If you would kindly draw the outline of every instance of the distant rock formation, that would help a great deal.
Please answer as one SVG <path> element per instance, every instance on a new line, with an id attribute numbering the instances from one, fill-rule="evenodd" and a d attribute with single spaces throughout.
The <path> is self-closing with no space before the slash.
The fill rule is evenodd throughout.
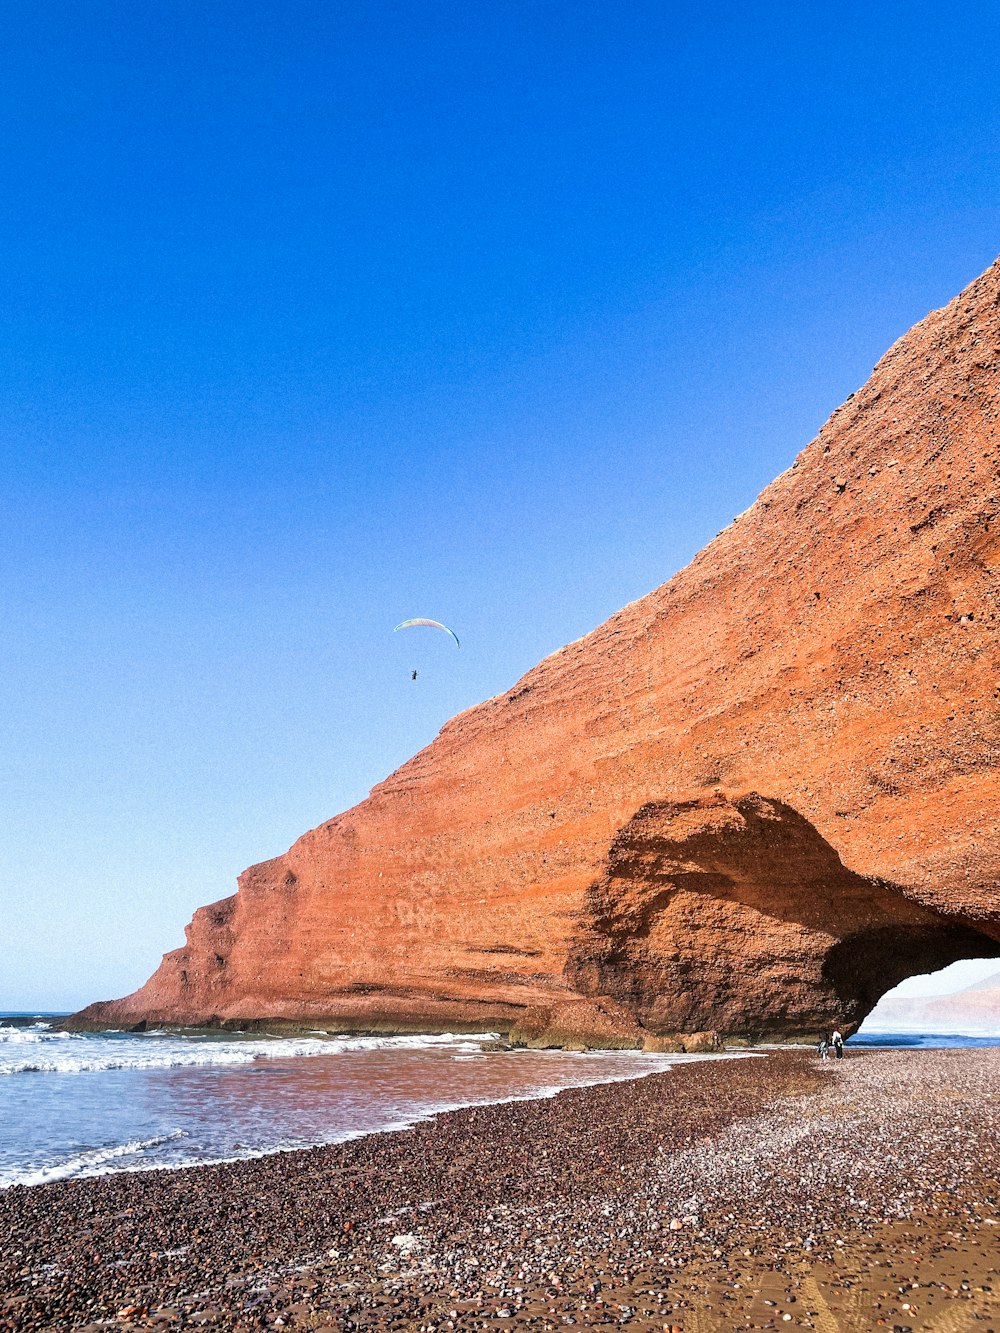
<path id="1" fill-rule="evenodd" d="M 498 1029 L 527 1041 L 633 1045 L 706 1029 L 731 1038 L 806 1037 L 837 1023 L 848 1033 L 901 978 L 971 956 L 1000 957 L 1000 440 L 1000 263 L 903 337 L 785 473 L 671 581 L 538 665 L 511 690 L 451 720 L 436 739 L 352 809 L 302 836 L 286 854 L 242 874 L 237 895 L 197 912 L 180 947 L 136 994 L 84 1010 L 79 1024 L 281 1020 L 343 1030 Z"/>
<path id="2" fill-rule="evenodd" d="M 867 1020 L 866 1031 L 887 1032 L 957 1033 L 984 1036 L 1000 1036 L 1000 972 L 977 984 L 952 994 L 909 998 L 886 996 L 877 1005 Z"/>

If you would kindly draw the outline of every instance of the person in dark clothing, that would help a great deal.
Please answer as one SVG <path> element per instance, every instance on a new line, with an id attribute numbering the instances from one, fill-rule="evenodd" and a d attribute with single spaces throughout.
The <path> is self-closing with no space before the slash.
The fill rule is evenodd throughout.
<path id="1" fill-rule="evenodd" d="M 819 1055 L 824 1062 L 828 1057 L 829 1043 L 824 1036 L 820 1041 L 818 1047 Z"/>

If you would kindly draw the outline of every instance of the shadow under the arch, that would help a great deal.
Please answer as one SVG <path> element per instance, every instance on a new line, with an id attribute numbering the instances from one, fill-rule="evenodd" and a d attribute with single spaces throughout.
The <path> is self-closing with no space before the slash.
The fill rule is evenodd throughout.
<path id="1" fill-rule="evenodd" d="M 581 994 L 611 999 L 625 1006 L 647 1030 L 661 1035 L 714 1029 L 730 1037 L 805 1039 L 837 1023 L 846 1032 L 854 1032 L 881 996 L 908 976 L 936 970 L 961 959 L 1000 957 L 1000 941 L 969 924 L 915 901 L 896 883 L 854 873 L 808 819 L 787 803 L 750 793 L 732 800 L 719 796 L 647 803 L 615 834 L 601 877 L 591 885 L 566 964 L 564 979 Z"/>

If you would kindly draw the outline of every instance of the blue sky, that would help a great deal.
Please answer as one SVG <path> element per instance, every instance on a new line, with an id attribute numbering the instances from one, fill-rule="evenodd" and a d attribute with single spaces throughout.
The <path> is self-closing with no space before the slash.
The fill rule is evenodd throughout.
<path id="1" fill-rule="evenodd" d="M 133 989 L 178 942 L 193 907 L 229 894 L 237 872 L 358 799 L 459 710 L 504 689 L 540 658 L 668 578 L 786 465 L 899 334 L 986 268 L 1000 249 L 1000 11 L 992 3 L 769 3 L 365 3 L 23 3 L 0 17 L 0 810 L 1 1008 L 68 1007 Z M 463 651 L 431 635 L 391 636 L 392 625 L 413 614 L 454 623 Z"/>

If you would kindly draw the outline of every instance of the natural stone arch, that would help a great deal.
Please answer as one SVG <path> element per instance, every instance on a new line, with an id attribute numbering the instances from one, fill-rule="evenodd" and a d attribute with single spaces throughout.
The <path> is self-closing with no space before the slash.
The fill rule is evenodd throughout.
<path id="1" fill-rule="evenodd" d="M 615 836 L 603 875 L 592 885 L 565 973 L 569 985 L 588 998 L 614 1002 L 633 1014 L 641 1027 L 657 1035 L 716 1028 L 729 1038 L 810 1038 L 834 1025 L 853 1033 L 881 996 L 909 975 L 936 970 L 962 958 L 1000 956 L 1000 943 L 963 920 L 915 903 L 898 885 L 852 872 L 809 821 L 787 804 L 751 793 L 730 800 L 720 795 L 645 804 Z"/>

